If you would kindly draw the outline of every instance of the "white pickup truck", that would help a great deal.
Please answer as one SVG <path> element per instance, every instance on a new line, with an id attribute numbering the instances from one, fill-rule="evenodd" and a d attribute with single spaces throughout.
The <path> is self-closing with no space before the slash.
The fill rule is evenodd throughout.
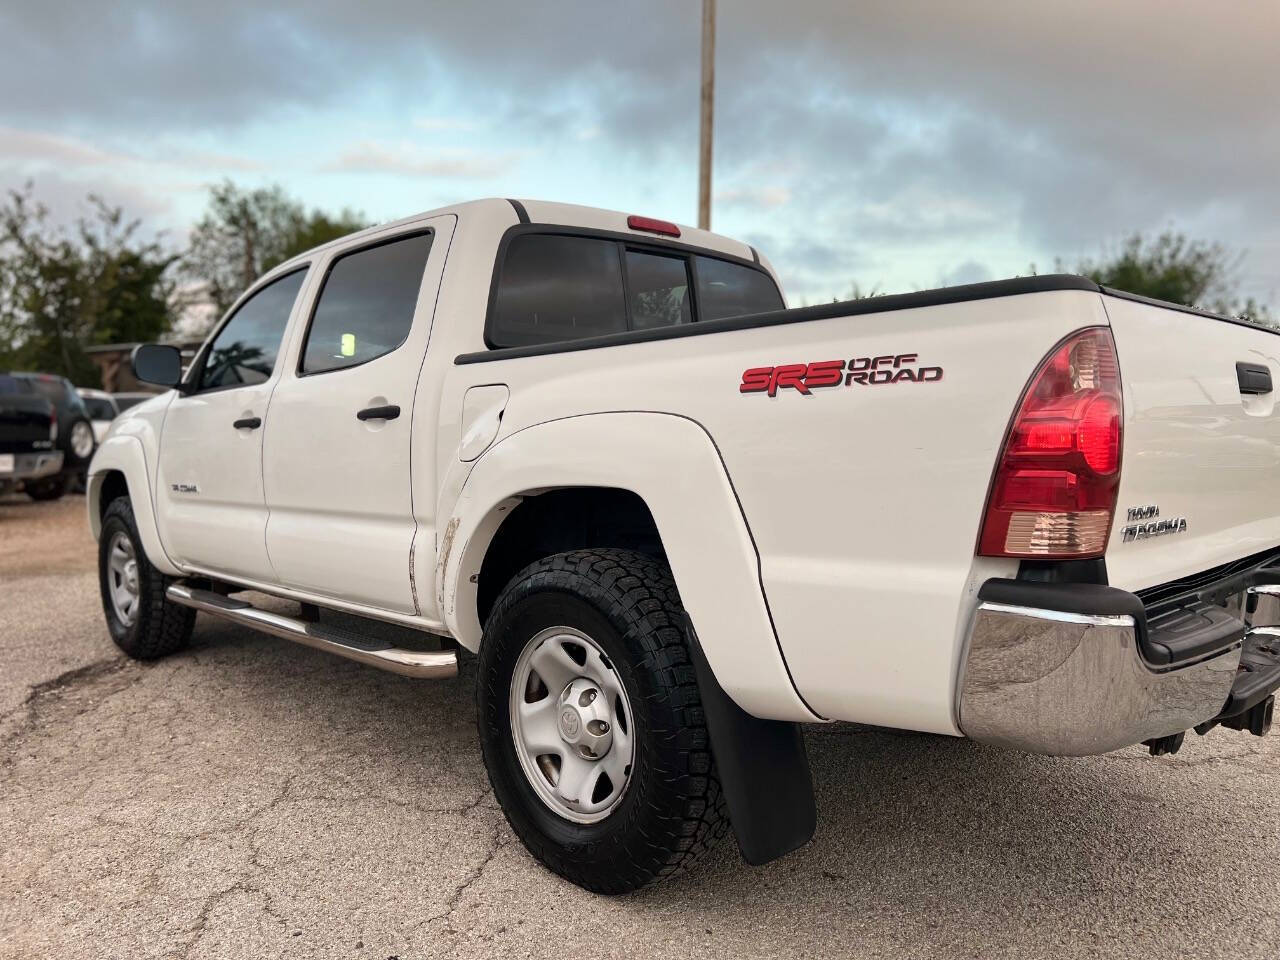
<path id="1" fill-rule="evenodd" d="M 1089 755 L 1141 743 L 1162 754 L 1216 725 L 1265 734 L 1280 673 L 1280 335 L 1239 322 L 1102 288 L 1077 276 L 1044 276 L 786 310 L 771 266 L 746 243 L 648 218 L 558 204 L 491 199 L 434 211 L 333 242 L 275 268 L 242 296 L 183 374 L 176 349 L 147 344 L 132 359 L 139 379 L 174 388 L 121 414 L 92 462 L 88 501 L 108 629 L 125 653 L 148 659 L 183 647 L 197 610 L 414 678 L 453 678 L 461 650 L 477 654 L 479 735 L 494 794 L 529 851 L 554 871 L 593 891 L 624 892 L 681 869 L 731 826 L 745 859 L 759 864 L 804 844 L 815 829 L 814 795 L 799 724 L 847 721 L 957 736 L 1052 755 Z M 335 625 L 333 611 L 407 628 L 396 642 Z M 296 616 L 262 608 L 246 590 L 298 602 Z"/>

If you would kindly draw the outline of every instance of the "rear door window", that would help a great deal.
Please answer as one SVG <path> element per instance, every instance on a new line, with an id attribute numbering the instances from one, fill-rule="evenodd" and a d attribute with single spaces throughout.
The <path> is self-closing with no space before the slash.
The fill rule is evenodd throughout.
<path id="1" fill-rule="evenodd" d="M 303 268 L 288 274 L 260 289 L 244 302 L 219 332 L 208 349 L 201 373 L 199 387 L 203 390 L 260 384 L 266 381 L 272 374 L 287 323 L 307 271 Z"/>
<path id="2" fill-rule="evenodd" d="M 772 278 L 762 270 L 731 262 L 697 255 L 695 266 L 698 282 L 698 294 L 701 320 L 712 320 L 782 310 L 784 306 L 781 296 Z"/>
<path id="3" fill-rule="evenodd" d="M 321 373 L 358 365 L 390 353 L 402 345 L 410 332 L 433 235 L 426 233 L 397 239 L 341 256 L 330 267 L 317 302 L 306 341 L 301 368 L 303 374 Z"/>
<path id="4" fill-rule="evenodd" d="M 624 290 L 618 244 L 611 240 L 572 236 L 527 234 L 515 237 L 507 248 L 493 311 L 490 338 L 494 345 L 511 346 L 543 344 L 626 331 L 627 327 Z"/>

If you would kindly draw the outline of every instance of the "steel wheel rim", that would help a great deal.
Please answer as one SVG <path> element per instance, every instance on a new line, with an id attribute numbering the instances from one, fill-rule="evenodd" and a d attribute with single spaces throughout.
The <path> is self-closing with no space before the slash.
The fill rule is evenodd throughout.
<path id="1" fill-rule="evenodd" d="M 556 626 L 540 631 L 526 643 L 513 670 L 509 698 L 509 713 L 515 751 L 526 779 L 545 806 L 564 819 L 581 824 L 597 823 L 607 817 L 623 799 L 632 776 L 635 757 L 634 717 L 625 687 L 610 658 L 592 638 L 574 627 Z"/>
<path id="2" fill-rule="evenodd" d="M 112 537 L 108 547 L 107 562 L 108 592 L 116 618 L 126 627 L 131 626 L 136 618 L 140 597 L 137 560 L 132 541 L 126 533 L 118 531 Z"/>
<path id="3" fill-rule="evenodd" d="M 74 455 L 79 459 L 86 459 L 93 453 L 94 440 L 91 428 L 83 421 L 79 421 L 72 427 L 71 438 L 71 445 Z"/>

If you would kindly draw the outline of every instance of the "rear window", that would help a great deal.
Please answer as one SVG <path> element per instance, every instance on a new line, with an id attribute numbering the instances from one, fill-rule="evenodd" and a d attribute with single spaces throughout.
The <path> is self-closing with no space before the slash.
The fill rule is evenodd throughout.
<path id="1" fill-rule="evenodd" d="M 764 272 L 731 262 L 698 255 L 695 264 L 698 281 L 698 293 L 701 312 L 700 319 L 712 320 L 780 310 L 784 308 L 781 296 L 771 277 Z"/>
<path id="2" fill-rule="evenodd" d="M 0 395 L 12 395 L 29 394 L 31 391 L 25 381 L 19 378 L 4 374 L 0 374 Z"/>
<path id="3" fill-rule="evenodd" d="M 542 344 L 626 331 L 627 327 L 624 292 L 618 246 L 611 240 L 555 235 L 518 235 L 507 247 L 495 304 L 490 338 L 496 345 L 511 346 Z"/>
<path id="4" fill-rule="evenodd" d="M 41 377 L 37 376 L 30 381 L 38 392 L 51 401 L 60 406 L 66 403 L 66 390 L 64 384 L 59 380 Z"/>
<path id="5" fill-rule="evenodd" d="M 692 322 L 691 295 L 686 258 L 660 255 L 628 249 L 626 256 L 628 299 L 633 329 L 641 330 Z"/>
<path id="6" fill-rule="evenodd" d="M 764 271 L 747 265 L 672 249 L 659 249 L 629 240 L 559 234 L 519 233 L 505 247 L 486 333 L 487 342 L 492 348 L 541 345 L 604 335 L 665 327 L 783 309 L 782 298 L 772 278 Z"/>

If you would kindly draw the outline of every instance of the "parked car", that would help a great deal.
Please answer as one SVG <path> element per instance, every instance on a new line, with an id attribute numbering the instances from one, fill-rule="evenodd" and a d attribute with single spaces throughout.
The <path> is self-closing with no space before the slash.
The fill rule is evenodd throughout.
<path id="1" fill-rule="evenodd" d="M 26 380 L 0 372 L 0 495 L 9 494 L 20 484 L 37 484 L 61 471 L 64 454 L 54 448 L 57 436 L 57 421 L 55 406 Z"/>
<path id="2" fill-rule="evenodd" d="M 490 200 L 439 210 L 332 242 L 273 269 L 220 322 L 184 377 L 176 348 L 144 345 L 133 354 L 135 376 L 173 389 L 120 415 L 92 464 L 88 501 L 107 627 L 126 654 L 151 659 L 187 644 L 196 610 L 413 678 L 454 677 L 458 646 L 477 653 L 479 742 L 496 799 L 529 852 L 557 873 L 593 891 L 628 891 L 688 866 L 731 826 L 745 859 L 758 864 L 797 848 L 814 832 L 815 802 L 800 724 L 839 720 L 943 734 L 1049 755 L 1090 755 L 1141 743 L 1162 754 L 1216 725 L 1261 735 L 1269 728 L 1280 675 L 1280 485 L 1279 332 L 1101 287 L 1079 276 L 1040 276 L 787 310 L 770 264 L 748 244 L 664 221 L 566 205 Z M 440 639 L 435 649 L 405 648 L 326 625 L 325 609 L 404 625 Z M 249 589 L 301 602 L 294 617 L 232 595 Z"/>
<path id="3" fill-rule="evenodd" d="M 120 412 L 115 399 L 111 394 L 104 391 L 85 388 L 79 388 L 77 392 L 83 402 L 90 419 L 96 444 L 101 442 L 105 436 L 110 424 Z"/>
<path id="4" fill-rule="evenodd" d="M 153 392 L 118 392 L 110 395 L 115 402 L 118 411 L 122 412 L 137 404 L 154 397 L 157 394 Z"/>
<path id="5" fill-rule="evenodd" d="M 75 485 L 83 485 L 91 459 L 97 446 L 89 414 L 71 381 L 64 377 L 42 373 L 13 372 L 11 376 L 26 381 L 40 394 L 52 402 L 56 410 L 58 434 L 54 445 L 63 453 L 62 469 L 57 473 L 43 479 L 24 482 L 24 489 L 34 500 L 57 500 Z"/>

